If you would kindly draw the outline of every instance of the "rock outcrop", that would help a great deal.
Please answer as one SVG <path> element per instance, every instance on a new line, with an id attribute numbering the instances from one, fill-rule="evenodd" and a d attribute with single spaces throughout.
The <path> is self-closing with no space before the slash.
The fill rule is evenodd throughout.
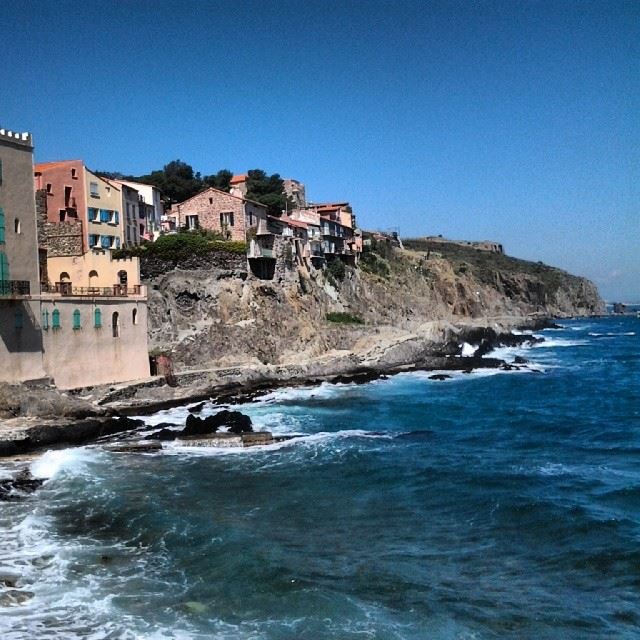
<path id="1" fill-rule="evenodd" d="M 294 270 L 285 278 L 270 281 L 260 280 L 237 269 L 179 269 L 162 273 L 151 281 L 149 307 L 151 349 L 170 355 L 177 370 L 206 368 L 236 364 L 284 364 L 329 356 L 338 352 L 364 352 L 389 342 L 394 352 L 413 349 L 411 343 L 403 345 L 405 334 L 419 335 L 427 343 L 431 331 L 434 343 L 445 338 L 440 329 L 434 329 L 434 320 L 442 326 L 472 322 L 488 326 L 511 325 L 545 316 L 562 317 L 602 313 L 605 308 L 593 283 L 541 264 L 522 261 L 507 256 L 458 247 L 455 254 L 446 255 L 409 242 L 410 250 L 396 249 L 363 262 L 360 269 L 347 268 L 343 281 L 337 281 L 321 271 Z M 359 320 L 362 324 L 337 324 L 327 321 L 327 313 L 340 312 Z M 368 265 L 384 263 L 385 271 L 369 269 Z"/>

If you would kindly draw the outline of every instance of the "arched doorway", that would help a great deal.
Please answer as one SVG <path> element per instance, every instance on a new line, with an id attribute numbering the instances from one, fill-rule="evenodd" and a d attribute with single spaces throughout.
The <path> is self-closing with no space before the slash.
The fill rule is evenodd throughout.
<path id="1" fill-rule="evenodd" d="M 128 283 L 128 276 L 126 270 L 122 270 L 118 272 L 118 283 L 121 285 L 126 286 Z"/>
<path id="2" fill-rule="evenodd" d="M 112 315 L 112 336 L 115 338 L 119 337 L 120 332 L 119 317 L 119 313 L 115 311 Z"/>
<path id="3" fill-rule="evenodd" d="M 98 277 L 99 279 L 98 272 L 95 270 L 91 270 L 89 273 L 89 287 L 92 288 L 97 288 L 98 284 Z"/>

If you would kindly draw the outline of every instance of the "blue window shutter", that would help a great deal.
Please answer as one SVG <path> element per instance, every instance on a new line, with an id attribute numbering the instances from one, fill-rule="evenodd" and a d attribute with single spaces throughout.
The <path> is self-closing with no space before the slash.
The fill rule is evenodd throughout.
<path id="1" fill-rule="evenodd" d="M 116 237 L 115 241 L 116 245 L 116 249 L 120 249 L 120 238 L 118 237 Z"/>
<path id="2" fill-rule="evenodd" d="M 5 253 L 0 251 L 0 282 L 10 280 L 8 260 Z"/>
<path id="3" fill-rule="evenodd" d="M 119 213 L 120 212 L 116 211 L 114 213 L 114 220 L 116 224 L 119 224 Z"/>

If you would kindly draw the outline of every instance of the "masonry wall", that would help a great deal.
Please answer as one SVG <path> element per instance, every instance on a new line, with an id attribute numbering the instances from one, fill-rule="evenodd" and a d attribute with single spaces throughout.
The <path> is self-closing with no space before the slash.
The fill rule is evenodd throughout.
<path id="1" fill-rule="evenodd" d="M 42 226 L 42 230 L 44 243 L 47 249 L 47 255 L 52 257 L 65 256 L 78 256 L 82 254 L 83 248 L 83 224 L 81 220 L 69 220 L 62 222 L 45 222 Z"/>
<path id="2" fill-rule="evenodd" d="M 51 298 L 42 300 L 42 313 L 49 312 L 49 329 L 42 329 L 44 354 L 44 368 L 59 388 L 66 389 L 128 381 L 144 378 L 150 376 L 147 343 L 147 310 L 146 301 L 87 298 Z M 60 329 L 53 329 L 51 319 L 55 308 L 60 312 Z M 113 313 L 118 313 L 119 335 L 114 338 L 112 327 Z M 73 313 L 76 309 L 80 311 L 80 329 L 73 329 Z M 95 325 L 95 308 L 100 308 L 102 325 L 99 329 Z M 135 325 L 133 318 L 134 309 L 137 315 Z"/>
<path id="3" fill-rule="evenodd" d="M 246 230 L 250 227 L 257 227 L 259 219 L 266 220 L 266 209 L 216 189 L 209 189 L 172 208 L 172 213 L 177 211 L 179 215 L 179 224 L 185 227 L 187 223 L 187 216 L 197 215 L 200 228 L 221 233 L 229 232 L 231 240 L 246 241 Z M 220 214 L 233 213 L 234 224 L 226 226 L 220 224 Z"/>

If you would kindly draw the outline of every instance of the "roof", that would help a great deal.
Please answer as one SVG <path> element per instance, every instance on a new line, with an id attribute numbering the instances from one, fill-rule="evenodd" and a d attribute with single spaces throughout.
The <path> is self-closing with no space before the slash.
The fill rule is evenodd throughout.
<path id="1" fill-rule="evenodd" d="M 73 163 L 82 163 L 82 160 L 65 160 L 61 161 L 55 161 L 42 163 L 38 163 L 34 164 L 34 172 L 40 172 L 46 170 L 55 168 L 59 166 L 67 165 Z"/>
<path id="2" fill-rule="evenodd" d="M 230 183 L 231 184 L 239 184 L 247 181 L 249 175 L 245 174 L 238 174 L 240 175 L 235 175 L 231 178 Z"/>
<path id="3" fill-rule="evenodd" d="M 301 221 L 294 220 L 290 218 L 286 217 L 281 217 L 269 215 L 267 217 L 271 220 L 273 220 L 282 224 L 297 228 L 306 229 L 308 228 L 308 224 Z"/>
<path id="4" fill-rule="evenodd" d="M 348 206 L 350 204 L 347 202 L 337 202 L 335 203 L 319 203 L 312 206 L 319 211 L 323 210 L 330 211 L 337 210 L 344 207 Z"/>
<path id="5" fill-rule="evenodd" d="M 267 209 L 267 206 L 263 204 L 256 201 L 232 194 L 228 192 L 212 187 L 208 187 L 208 188 L 191 197 L 180 203 L 176 203 L 171 206 L 179 206 L 201 195 L 212 191 L 216 192 L 221 193 L 229 197 L 233 198 Z"/>

